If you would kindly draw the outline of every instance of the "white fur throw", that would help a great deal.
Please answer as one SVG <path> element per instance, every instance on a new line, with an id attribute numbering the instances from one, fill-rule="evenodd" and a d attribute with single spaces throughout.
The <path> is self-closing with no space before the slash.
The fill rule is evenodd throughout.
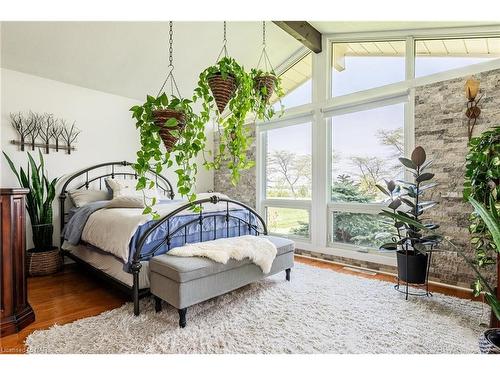
<path id="1" fill-rule="evenodd" d="M 277 252 L 276 246 L 266 238 L 249 235 L 230 238 L 223 238 L 205 242 L 187 244 L 181 247 L 175 248 L 169 251 L 168 254 L 177 256 L 190 257 L 198 256 L 208 258 L 220 263 L 226 264 L 229 259 L 241 260 L 248 258 L 262 269 L 263 273 L 269 273 L 273 262 Z"/>

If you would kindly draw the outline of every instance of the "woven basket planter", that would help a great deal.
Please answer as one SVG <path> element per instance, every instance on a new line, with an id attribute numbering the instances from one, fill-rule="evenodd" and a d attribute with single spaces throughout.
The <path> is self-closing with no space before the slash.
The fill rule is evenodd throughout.
<path id="1" fill-rule="evenodd" d="M 489 329 L 484 332 L 481 335 L 479 339 L 479 346 L 481 353 L 486 354 L 500 354 L 500 328 L 492 328 L 494 329 Z"/>
<path id="2" fill-rule="evenodd" d="M 234 94 L 236 90 L 236 79 L 232 75 L 228 75 L 224 79 L 221 74 L 217 74 L 208 78 L 208 83 L 211 90 L 218 109 L 219 113 L 222 114 L 228 103 Z"/>
<path id="3" fill-rule="evenodd" d="M 269 75 L 264 75 L 266 76 L 261 76 L 256 78 L 255 81 L 255 87 L 256 91 L 262 95 L 262 99 L 267 103 L 273 94 L 277 79 L 275 76 Z M 266 94 L 262 94 L 262 88 L 265 87 L 266 89 Z"/>
<path id="4" fill-rule="evenodd" d="M 185 125 L 185 117 L 184 113 L 175 110 L 167 109 L 162 109 L 153 111 L 154 120 L 155 124 L 159 127 L 159 134 L 167 150 L 167 151 L 171 151 L 174 146 L 178 140 L 178 137 L 172 134 L 172 131 L 175 130 L 181 132 Z M 170 118 L 174 118 L 178 121 L 178 125 L 174 127 L 166 127 L 165 124 Z"/>
<path id="5" fill-rule="evenodd" d="M 59 248 L 55 247 L 51 250 L 45 251 L 35 251 L 32 249 L 28 250 L 26 254 L 26 265 L 27 271 L 30 276 L 43 276 L 53 274 L 57 272 L 61 269 L 62 265 L 62 257 Z"/>

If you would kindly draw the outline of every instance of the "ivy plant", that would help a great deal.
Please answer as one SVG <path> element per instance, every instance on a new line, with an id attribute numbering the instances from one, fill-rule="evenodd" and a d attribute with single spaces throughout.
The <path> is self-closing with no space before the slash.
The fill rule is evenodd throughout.
<path id="1" fill-rule="evenodd" d="M 466 166 L 463 197 L 466 201 L 472 199 L 479 202 L 488 209 L 493 205 L 498 204 L 500 196 L 500 127 L 498 126 L 490 130 L 483 133 L 479 136 L 472 139 L 469 143 L 469 150 L 466 160 Z M 496 263 L 496 251 L 498 251 L 486 224 L 476 210 L 469 216 L 469 224 L 470 242 L 475 252 L 475 257 L 474 262 L 480 268 L 486 268 Z M 483 283 L 478 279 L 473 285 L 473 290 L 477 296 L 483 288 Z"/>
<path id="2" fill-rule="evenodd" d="M 195 90 L 193 100 L 202 100 L 202 109 L 200 116 L 203 121 L 208 122 L 211 117 L 215 116 L 218 128 L 220 142 L 212 161 L 205 161 L 206 169 L 219 169 L 223 163 L 227 163 L 227 168 L 231 171 L 231 184 L 236 185 L 240 178 L 240 172 L 254 166 L 255 162 L 247 159 L 247 152 L 252 142 L 250 126 L 247 121 L 247 116 L 253 112 L 260 119 L 269 119 L 274 116 L 275 111 L 265 98 L 268 90 L 264 87 L 257 90 L 256 79 L 264 75 L 274 75 L 274 73 L 267 73 L 260 70 L 253 70 L 249 73 L 231 57 L 223 57 L 216 64 L 205 69 L 199 76 L 198 86 Z M 228 103 L 229 113 L 225 116 L 218 112 L 214 98 L 210 89 L 209 80 L 215 75 L 221 75 L 223 79 L 232 76 L 236 82 L 236 89 Z M 276 77 L 275 88 L 278 98 L 284 96 L 279 77 Z"/>
<path id="3" fill-rule="evenodd" d="M 255 99 L 253 111 L 255 112 L 256 116 L 259 120 L 269 120 L 274 116 L 276 112 L 273 105 L 271 104 L 267 87 L 263 85 L 259 87 L 258 83 L 260 78 L 267 77 L 273 77 L 273 90 L 280 104 L 280 117 L 285 109 L 280 99 L 285 95 L 281 83 L 281 78 L 275 74 L 275 71 L 267 72 L 260 69 L 252 69 L 250 74 L 254 83 L 254 91 Z"/>
<path id="4" fill-rule="evenodd" d="M 193 112 L 191 105 L 191 100 L 178 98 L 174 96 L 169 97 L 164 93 L 156 97 L 148 95 L 146 101 L 143 105 L 136 105 L 131 108 L 132 116 L 136 121 L 136 127 L 140 133 L 141 148 L 137 153 L 137 160 L 133 166 L 139 177 L 135 189 L 142 190 L 155 187 L 155 182 L 148 177 L 148 172 L 152 170 L 159 175 L 165 168 L 173 167 L 174 159 L 178 167 L 175 171 L 178 177 L 177 187 L 180 194 L 187 197 L 190 202 L 194 201 L 196 197 L 194 190 L 198 168 L 195 159 L 199 152 L 205 147 L 206 139 L 204 128 L 205 123 L 202 118 Z M 171 133 L 179 139 L 170 151 L 163 152 L 161 148 L 162 141 L 159 134 L 160 128 L 155 122 L 154 110 L 169 109 L 181 112 L 185 115 L 185 124 L 182 130 L 177 130 L 178 120 L 174 118 L 168 119 L 163 126 L 171 128 Z M 152 214 L 156 220 L 158 216 L 153 207 L 157 203 L 153 198 L 152 202 L 145 200 L 144 214 Z"/>
<path id="5" fill-rule="evenodd" d="M 252 141 L 250 134 L 250 129 L 245 120 L 250 111 L 255 107 L 255 97 L 253 93 L 253 79 L 236 60 L 230 57 L 223 57 L 216 64 L 205 69 L 199 76 L 198 86 L 195 90 L 194 100 L 202 100 L 202 110 L 199 116 L 207 123 L 211 117 L 215 116 L 218 127 L 220 142 L 212 161 L 205 161 L 206 169 L 219 169 L 222 163 L 227 162 L 227 167 L 231 173 L 231 182 L 236 185 L 240 176 L 240 171 L 251 168 L 255 163 L 247 159 L 247 151 Z M 224 117 L 218 112 L 214 98 L 210 89 L 209 79 L 215 75 L 220 75 L 225 79 L 229 76 L 234 77 L 236 84 L 236 89 L 228 103 L 229 113 Z"/>

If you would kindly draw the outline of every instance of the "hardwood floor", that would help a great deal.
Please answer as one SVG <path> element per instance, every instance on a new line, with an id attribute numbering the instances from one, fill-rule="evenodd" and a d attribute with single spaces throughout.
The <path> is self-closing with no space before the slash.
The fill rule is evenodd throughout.
<path id="1" fill-rule="evenodd" d="M 45 329 L 55 324 L 62 325 L 83 318 L 100 314 L 105 311 L 119 307 L 126 301 L 126 297 L 100 281 L 83 272 L 75 266 L 65 266 L 65 271 L 55 275 L 28 279 L 28 285 L 29 301 L 36 314 L 36 321 L 18 333 L 0 338 L 0 353 L 6 354 L 25 353 L 24 341 L 29 334 L 36 330 Z M 358 276 L 391 282 L 395 281 L 395 276 L 372 272 L 368 273 L 358 272 L 351 269 L 347 269 L 342 265 L 304 257 L 296 256 L 296 261 L 318 267 Z M 453 295 L 460 298 L 472 299 L 472 294 L 467 291 L 439 285 L 430 285 L 430 291 Z"/>

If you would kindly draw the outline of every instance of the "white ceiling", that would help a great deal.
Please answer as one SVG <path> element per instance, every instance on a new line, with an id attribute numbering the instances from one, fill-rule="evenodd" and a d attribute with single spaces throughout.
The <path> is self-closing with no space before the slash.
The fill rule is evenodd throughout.
<path id="1" fill-rule="evenodd" d="M 168 22 L 2 22 L 2 36 L 1 67 L 19 71 L 67 83 L 141 100 L 148 94 L 156 95 L 167 73 L 168 59 Z M 182 95 L 189 98 L 202 70 L 215 62 L 222 46 L 223 22 L 174 22 L 174 73 Z M 227 48 L 229 53 L 247 68 L 254 67 L 257 63 L 261 52 L 262 22 L 227 22 Z M 267 27 L 267 37 L 268 53 L 272 63 L 277 66 L 300 48 L 301 44 L 269 21 Z"/>
<path id="2" fill-rule="evenodd" d="M 147 94 L 156 94 L 163 81 L 168 66 L 168 22 L 2 22 L 1 67 L 140 100 L 144 99 Z M 198 75 L 204 68 L 214 63 L 222 45 L 222 22 L 174 22 L 174 55 L 175 74 L 182 96 L 189 96 L 196 84 Z M 256 66 L 261 50 L 261 22 L 228 22 L 228 52 L 247 68 Z M 477 22 L 310 22 L 322 33 L 337 33 L 425 28 L 471 26 L 481 24 Z M 300 48 L 301 44 L 269 21 L 267 27 L 267 40 L 269 57 L 275 66 L 279 65 Z"/>
<path id="3" fill-rule="evenodd" d="M 310 22 L 319 32 L 326 34 L 335 34 L 357 32 L 388 31 L 422 29 L 428 29 L 448 27 L 452 28 L 457 27 L 466 27 L 475 26 L 490 25 L 492 22 L 438 22 L 416 21 L 398 21 L 390 22 L 368 21 L 358 21 L 354 22 L 342 21 L 315 21 Z"/>

